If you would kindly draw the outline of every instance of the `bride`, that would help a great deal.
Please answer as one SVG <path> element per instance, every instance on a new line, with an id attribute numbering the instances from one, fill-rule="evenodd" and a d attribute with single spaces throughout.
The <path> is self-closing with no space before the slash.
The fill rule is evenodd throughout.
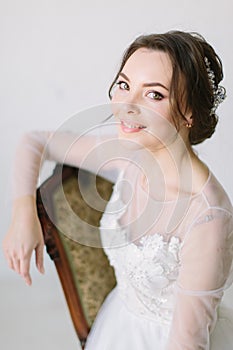
<path id="1" fill-rule="evenodd" d="M 233 321 L 220 306 L 224 290 L 232 284 L 233 232 L 233 208 L 228 196 L 208 166 L 200 160 L 193 146 L 202 142 L 214 133 L 217 122 L 216 109 L 225 97 L 225 90 L 219 84 L 223 77 L 221 61 L 211 46 L 198 33 L 172 32 L 139 36 L 125 51 L 120 68 L 110 88 L 109 93 L 117 136 L 104 135 L 100 138 L 96 136 L 85 135 L 81 137 L 68 132 L 32 132 L 25 135 L 18 146 L 14 174 L 14 198 L 12 222 L 4 240 L 4 252 L 10 268 L 21 274 L 27 284 L 32 284 L 29 270 L 31 254 L 35 250 L 37 268 L 43 273 L 43 240 L 35 205 L 35 192 L 41 162 L 46 159 L 105 171 L 118 173 L 112 196 L 101 219 L 101 236 L 103 246 L 116 275 L 117 285 L 106 299 L 92 327 L 86 346 L 87 350 L 157 349 L 162 350 L 231 350 L 233 342 Z M 93 151 L 96 156 L 88 157 Z"/>

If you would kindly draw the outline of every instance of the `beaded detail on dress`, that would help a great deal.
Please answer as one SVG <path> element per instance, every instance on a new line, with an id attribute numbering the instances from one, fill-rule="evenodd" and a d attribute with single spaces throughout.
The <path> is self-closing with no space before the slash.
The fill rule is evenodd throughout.
<path id="1" fill-rule="evenodd" d="M 120 296 L 130 311 L 139 316 L 152 320 L 168 324 L 172 318 L 174 303 L 175 282 L 176 282 L 180 265 L 179 253 L 181 246 L 181 242 L 178 237 L 173 236 L 167 240 L 161 233 L 157 233 L 141 237 L 136 243 L 127 241 L 127 231 L 120 227 L 118 220 L 123 212 L 112 214 L 107 209 L 101 220 L 101 235 L 105 251 L 108 256 L 111 265 L 114 267 L 117 281 L 117 288 Z M 120 199 L 115 187 L 109 206 L 113 202 L 120 207 L 119 203 Z"/>

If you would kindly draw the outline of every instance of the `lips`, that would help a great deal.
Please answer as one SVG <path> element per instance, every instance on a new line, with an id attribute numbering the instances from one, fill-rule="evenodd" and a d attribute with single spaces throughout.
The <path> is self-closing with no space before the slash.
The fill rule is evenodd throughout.
<path id="1" fill-rule="evenodd" d="M 127 121 L 125 121 L 121 120 L 121 127 L 124 132 L 130 133 L 137 132 L 141 131 L 141 130 L 146 128 L 146 126 L 140 124 Z"/>

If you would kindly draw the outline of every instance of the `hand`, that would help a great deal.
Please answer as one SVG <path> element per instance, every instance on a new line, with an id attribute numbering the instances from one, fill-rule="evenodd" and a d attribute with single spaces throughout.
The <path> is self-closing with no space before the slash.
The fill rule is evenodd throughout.
<path id="1" fill-rule="evenodd" d="M 36 266 L 41 273 L 44 273 L 43 258 L 44 241 L 40 223 L 37 214 L 35 202 L 35 198 L 31 196 L 26 196 L 20 198 L 15 201 L 13 209 L 12 222 L 3 242 L 3 248 L 6 259 L 10 268 L 20 274 L 24 279 L 27 285 L 31 285 L 32 282 L 30 274 L 30 262 L 33 251 L 35 250 L 35 254 Z"/>

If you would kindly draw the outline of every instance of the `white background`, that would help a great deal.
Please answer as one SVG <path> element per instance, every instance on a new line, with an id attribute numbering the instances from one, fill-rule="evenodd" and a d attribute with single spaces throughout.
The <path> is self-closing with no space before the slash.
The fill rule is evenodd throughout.
<path id="1" fill-rule="evenodd" d="M 233 191 L 232 180 L 233 174 L 232 137 L 233 123 L 232 112 L 233 76 L 232 53 L 233 24 L 232 20 L 233 6 L 231 0 L 222 0 L 221 2 L 197 0 L 193 1 L 181 0 L 171 1 L 145 0 L 141 1 L 129 0 L 120 1 L 102 0 L 98 1 L 64 0 L 0 0 L 0 111 L 1 139 L 0 156 L 1 172 L 0 191 L 1 195 L 0 208 L 0 238 L 2 239 L 8 227 L 10 212 L 9 179 L 10 169 L 15 148 L 20 134 L 25 131 L 33 129 L 54 129 L 77 112 L 93 106 L 108 102 L 107 90 L 117 70 L 123 51 L 136 36 L 153 32 L 162 32 L 172 29 L 199 32 L 212 44 L 222 59 L 225 73 L 224 84 L 227 90 L 228 98 L 219 109 L 219 123 L 215 135 L 197 148 L 201 159 L 205 161 L 218 178 L 233 200 Z M 34 286 L 26 289 L 18 277 L 7 268 L 1 252 L 0 254 L 1 263 L 0 268 L 1 290 L 5 290 L 5 297 L 1 298 L 2 310 L 7 309 L 7 319 L 0 315 L 0 346 L 5 350 L 22 349 L 47 348 L 59 350 L 65 347 L 57 342 L 49 343 L 50 328 L 44 326 L 49 322 L 52 312 L 48 307 L 49 299 L 40 298 L 39 291 L 43 290 L 43 295 L 60 301 L 62 294 L 58 291 L 59 286 L 53 267 L 46 258 L 47 275 L 40 278 L 32 266 Z M 33 306 L 37 303 L 39 312 L 32 317 L 29 313 L 23 327 L 19 317 L 15 319 L 16 309 L 19 316 L 24 314 L 30 300 Z M 66 349 L 75 349 L 75 341 L 71 340 L 73 333 L 68 331 L 61 338 L 66 342 L 72 341 Z M 63 299 L 63 308 L 57 318 L 69 323 Z M 2 332 L 9 324 L 14 342 L 9 340 Z M 23 337 L 25 333 L 34 335 L 28 348 Z"/>

